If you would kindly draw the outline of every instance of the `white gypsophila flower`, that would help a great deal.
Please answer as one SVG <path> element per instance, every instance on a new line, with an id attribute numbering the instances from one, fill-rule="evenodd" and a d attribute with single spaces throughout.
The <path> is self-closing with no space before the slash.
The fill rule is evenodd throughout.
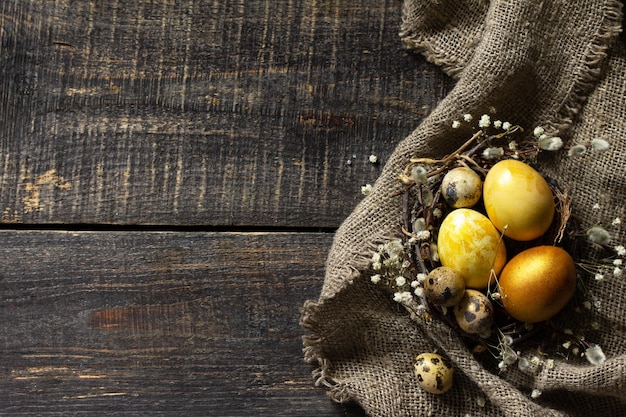
<path id="1" fill-rule="evenodd" d="M 398 287 L 401 287 L 405 285 L 406 283 L 406 278 L 402 276 L 398 276 L 400 277 L 396 277 L 395 282 Z"/>
<path id="2" fill-rule="evenodd" d="M 468 113 L 463 115 L 463 118 L 465 122 L 471 122 L 473 119 L 472 115 Z"/>
<path id="3" fill-rule="evenodd" d="M 598 344 L 593 346 L 586 349 L 584 354 L 589 362 L 594 365 L 601 364 L 606 361 L 606 357 L 602 349 Z"/>
<path id="4" fill-rule="evenodd" d="M 623 271 L 619 267 L 615 267 L 613 271 L 613 275 L 616 277 L 620 277 L 621 276 Z"/>
<path id="5" fill-rule="evenodd" d="M 378 157 L 376 155 L 372 154 L 368 157 L 369 162 L 373 164 L 377 163 L 378 161 Z"/>
<path id="6" fill-rule="evenodd" d="M 483 114 L 480 118 L 478 124 L 479 127 L 485 129 L 483 128 L 488 128 L 491 124 L 490 116 L 486 114 Z"/>
<path id="7" fill-rule="evenodd" d="M 539 126 L 537 126 L 533 131 L 533 135 L 538 138 L 543 135 L 545 131 L 543 127 Z"/>
<path id="8" fill-rule="evenodd" d="M 428 275 L 424 273 L 420 273 L 418 274 L 417 274 L 416 278 L 418 282 L 422 283 L 426 280 L 427 276 Z"/>
<path id="9" fill-rule="evenodd" d="M 520 358 L 517 365 L 518 365 L 518 368 L 522 371 L 526 371 L 531 368 L 531 361 L 526 358 Z"/>
<path id="10" fill-rule="evenodd" d="M 500 129 L 501 128 L 503 123 L 499 120 L 495 120 L 493 123 L 493 125 L 496 129 Z"/>
<path id="11" fill-rule="evenodd" d="M 483 151 L 482 156 L 486 159 L 496 159 L 501 157 L 505 154 L 503 148 L 499 147 L 488 147 Z"/>
<path id="12" fill-rule="evenodd" d="M 555 363 L 554 359 L 550 358 L 551 359 L 547 359 L 546 363 L 546 367 L 549 369 L 553 369 L 555 365 Z"/>
<path id="13" fill-rule="evenodd" d="M 411 175 L 416 184 L 425 184 L 429 181 L 428 180 L 427 176 L 428 172 L 424 166 L 420 165 L 415 165 L 411 170 Z"/>
<path id="14" fill-rule="evenodd" d="M 460 127 L 461 123 L 458 121 L 456 120 L 452 122 L 452 128 L 454 129 L 458 129 Z"/>
<path id="15" fill-rule="evenodd" d="M 623 246 L 621 245 L 617 245 L 619 246 L 615 246 L 614 249 L 619 256 L 625 256 L 626 254 L 626 248 Z"/>
<path id="16" fill-rule="evenodd" d="M 507 130 L 508 130 L 512 127 L 511 123 L 505 121 L 505 122 L 502 123 L 502 129 Z"/>
<path id="17" fill-rule="evenodd" d="M 597 152 L 603 152 L 608 150 L 610 146 L 608 142 L 608 141 L 605 140 L 600 138 L 596 138 L 591 141 L 591 147 L 592 151 Z"/>
<path id="18" fill-rule="evenodd" d="M 568 151 L 568 157 L 575 157 L 584 155 L 586 152 L 586 146 L 581 144 L 579 144 L 572 146 Z"/>
<path id="19" fill-rule="evenodd" d="M 411 292 L 407 291 L 401 291 L 403 292 L 398 292 L 394 293 L 394 301 L 401 303 L 408 303 L 412 300 L 412 296 Z"/>
<path id="20" fill-rule="evenodd" d="M 595 243 L 601 245 L 607 245 L 610 241 L 610 234 L 603 228 L 599 226 L 594 226 L 587 231 L 587 237 L 590 242 Z"/>
<path id="21" fill-rule="evenodd" d="M 381 275 L 379 274 L 374 274 L 376 275 L 372 275 L 370 279 L 372 283 L 377 284 L 381 281 Z"/>
<path id="22" fill-rule="evenodd" d="M 420 284 L 418 280 L 413 280 L 410 285 L 411 287 L 415 289 L 416 288 L 420 286 Z"/>
<path id="23" fill-rule="evenodd" d="M 430 231 L 426 230 L 422 230 L 424 231 L 418 231 L 416 235 L 418 240 L 423 241 L 430 239 L 431 233 L 430 235 Z"/>
<path id="24" fill-rule="evenodd" d="M 592 209 L 597 210 L 601 208 L 600 204 L 599 203 L 595 203 L 592 208 Z"/>
<path id="25" fill-rule="evenodd" d="M 561 138 L 559 137 L 546 137 L 548 138 L 543 138 L 539 140 L 538 145 L 539 148 L 544 150 L 551 151 L 556 151 L 562 148 L 563 146 L 563 142 Z"/>
<path id="26" fill-rule="evenodd" d="M 372 263 L 372 268 L 373 270 L 378 271 L 382 269 L 382 263 L 380 262 L 376 262 Z"/>
<path id="27" fill-rule="evenodd" d="M 538 389 L 533 389 L 531 393 L 531 398 L 535 399 L 541 396 L 542 395 L 542 391 Z"/>
<path id="28" fill-rule="evenodd" d="M 621 224 L 621 220 L 620 218 L 616 218 L 612 221 L 612 225 L 615 226 L 617 226 Z"/>
<path id="29" fill-rule="evenodd" d="M 604 279 L 604 275 L 600 273 L 596 273 L 594 277 L 595 280 L 598 281 L 602 281 Z"/>
<path id="30" fill-rule="evenodd" d="M 512 140 L 512 141 L 508 143 L 508 149 L 514 151 L 518 149 L 518 145 L 516 141 Z"/>
<path id="31" fill-rule="evenodd" d="M 621 259 L 616 259 L 613 261 L 613 265 L 616 266 L 622 266 L 623 262 Z"/>
<path id="32" fill-rule="evenodd" d="M 373 188 L 371 184 L 367 184 L 361 187 L 361 192 L 362 194 L 367 196 L 367 195 L 371 194 Z"/>
<path id="33" fill-rule="evenodd" d="M 423 297 L 424 295 L 424 289 L 421 287 L 416 287 L 414 290 L 415 295 L 418 297 Z"/>
<path id="34" fill-rule="evenodd" d="M 381 254 L 378 252 L 373 253 L 373 254 L 371 259 L 372 263 L 377 263 L 381 261 Z"/>

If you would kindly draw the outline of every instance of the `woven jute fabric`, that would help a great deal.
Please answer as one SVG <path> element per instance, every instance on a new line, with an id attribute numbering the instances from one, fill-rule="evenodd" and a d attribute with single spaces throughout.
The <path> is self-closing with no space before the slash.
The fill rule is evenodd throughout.
<path id="1" fill-rule="evenodd" d="M 332 400 L 358 402 L 370 416 L 626 416 L 626 278 L 607 274 L 604 280 L 587 279 L 587 294 L 592 305 L 587 318 L 598 324 L 589 339 L 601 346 L 608 360 L 596 366 L 578 358 L 553 357 L 554 365 L 538 352 L 528 352 L 541 360 L 524 371 L 515 366 L 499 373 L 494 361 L 473 354 L 457 334 L 440 321 L 412 321 L 406 311 L 382 288 L 370 282 L 370 259 L 379 244 L 400 236 L 398 225 L 402 209 L 398 197 L 392 196 L 399 188 L 398 178 L 411 156 L 442 158 L 468 138 L 467 131 L 451 128 L 451 122 L 468 112 L 476 117 L 488 112 L 496 119 L 523 125 L 528 138 L 536 126 L 542 126 L 549 135 L 561 137 L 567 146 L 586 142 L 598 137 L 611 143 L 607 153 L 568 159 L 567 152 L 539 154 L 538 167 L 545 176 L 555 179 L 570 192 L 574 213 L 583 227 L 611 224 L 615 218 L 626 219 L 626 47 L 621 31 L 622 4 L 614 0 L 405 0 L 400 38 L 404 44 L 434 62 L 458 81 L 452 90 L 414 132 L 400 142 L 370 193 L 338 229 L 327 260 L 325 280 L 319 300 L 305 302 L 301 322 L 306 331 L 304 338 L 305 359 L 315 365 L 316 384 L 327 387 Z M 453 389 L 440 396 L 425 393 L 417 384 L 412 367 L 416 354 L 435 351 L 449 358 L 456 369 Z M 614 244 L 626 244 L 626 225 L 613 225 L 609 230 Z"/>

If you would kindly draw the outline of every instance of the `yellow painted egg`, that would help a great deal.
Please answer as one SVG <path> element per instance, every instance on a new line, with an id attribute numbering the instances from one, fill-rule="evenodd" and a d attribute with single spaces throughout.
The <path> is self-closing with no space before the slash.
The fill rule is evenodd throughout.
<path id="1" fill-rule="evenodd" d="M 502 271 L 498 279 L 499 291 L 505 309 L 512 317 L 523 322 L 533 323 L 547 320 L 559 312 L 574 295 L 576 284 L 576 271 L 573 259 L 564 249 L 553 246 L 536 246 L 521 252 L 510 260 Z"/>
<path id="2" fill-rule="evenodd" d="M 481 289 L 488 285 L 492 269 L 497 275 L 506 262 L 506 249 L 498 231 L 487 217 L 477 211 L 465 208 L 461 208 L 453 211 L 446 216 L 442 222 L 438 234 L 438 251 L 441 264 L 457 271 L 464 277 L 466 287 L 470 288 Z"/>
<path id="3" fill-rule="evenodd" d="M 420 386 L 427 392 L 435 394 L 442 394 L 448 391 L 453 386 L 453 368 L 449 361 L 440 355 L 433 353 L 422 353 L 416 357 L 414 365 L 414 372 Z"/>
<path id="4" fill-rule="evenodd" d="M 528 165 L 520 161 L 514 160 L 504 160 L 497 163 L 490 169 L 485 178 L 483 188 L 483 200 L 488 217 L 499 230 L 512 239 L 520 241 L 528 241 L 539 237 L 547 231 L 553 220 L 555 208 L 553 194 L 547 182 L 538 172 Z"/>

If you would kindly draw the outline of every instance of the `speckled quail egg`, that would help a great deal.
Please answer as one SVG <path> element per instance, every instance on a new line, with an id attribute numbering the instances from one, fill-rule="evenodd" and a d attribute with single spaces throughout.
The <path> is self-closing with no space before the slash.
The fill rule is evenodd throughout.
<path id="1" fill-rule="evenodd" d="M 454 308 L 454 316 L 460 328 L 465 332 L 471 334 L 485 335 L 489 333 L 493 321 L 494 312 L 492 304 L 486 295 L 476 290 L 468 289 L 461 300 Z"/>
<path id="2" fill-rule="evenodd" d="M 435 305 L 447 307 L 451 307 L 459 302 L 465 293 L 465 281 L 462 275 L 457 271 L 448 267 L 443 266 L 434 269 L 429 273 L 425 280 L 423 285 L 425 295 L 430 302 Z"/>
<path id="3" fill-rule="evenodd" d="M 437 354 L 433 353 L 422 353 L 416 357 L 414 368 L 414 372 L 420 386 L 426 391 L 433 394 L 442 394 L 446 392 L 452 387 L 454 370 L 448 360 Z"/>
<path id="4" fill-rule="evenodd" d="M 471 169 L 467 167 L 458 167 L 447 172 L 442 181 L 441 188 L 441 192 L 444 199 L 452 208 L 468 208 L 473 206 L 480 200 L 482 191 L 482 181 L 479 175 Z"/>

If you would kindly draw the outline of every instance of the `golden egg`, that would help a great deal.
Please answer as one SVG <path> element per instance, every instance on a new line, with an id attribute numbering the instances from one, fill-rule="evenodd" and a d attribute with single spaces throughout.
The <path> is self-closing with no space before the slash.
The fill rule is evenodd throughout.
<path id="1" fill-rule="evenodd" d="M 500 272 L 506 261 L 506 249 L 498 231 L 487 217 L 477 211 L 465 208 L 454 210 L 447 215 L 442 222 L 438 234 L 438 251 L 441 264 L 457 271 L 464 277 L 466 287 L 478 289 L 484 288 L 488 285 L 492 271 L 496 274 Z"/>
<path id="2" fill-rule="evenodd" d="M 483 188 L 483 198 L 486 211 L 489 218 L 498 229 L 510 238 L 521 241 L 528 241 L 539 237 L 547 231 L 553 220 L 555 208 L 553 194 L 547 182 L 538 172 L 525 163 L 515 160 L 504 160 L 495 164 L 486 175 Z"/>
<path id="3" fill-rule="evenodd" d="M 573 259 L 564 249 L 553 246 L 536 246 L 519 253 L 506 264 L 499 277 L 499 292 L 506 311 L 514 318 L 523 322 L 535 323 L 549 319 L 559 312 L 574 295 L 576 284 L 576 271 Z"/>

